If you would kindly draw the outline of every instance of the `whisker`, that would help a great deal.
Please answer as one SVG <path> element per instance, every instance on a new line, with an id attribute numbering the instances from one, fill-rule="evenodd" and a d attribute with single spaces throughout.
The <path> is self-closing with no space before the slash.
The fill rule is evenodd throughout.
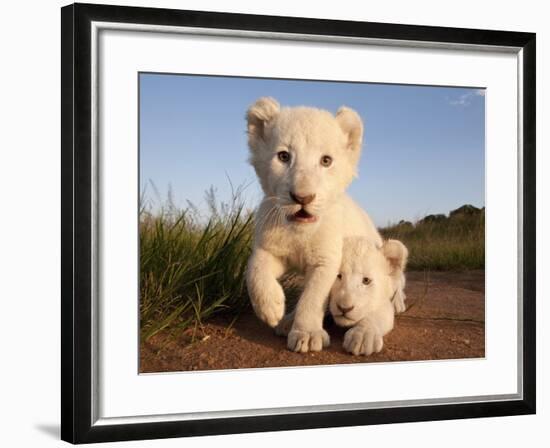
<path id="1" fill-rule="evenodd" d="M 271 203 L 271 207 L 265 211 L 255 225 L 257 229 L 263 229 L 268 226 L 278 227 L 283 225 L 286 221 L 286 216 L 285 207 L 292 205 L 286 201 L 286 199 L 276 195 L 268 196 L 263 198 L 263 203 L 267 204 Z"/>
<path id="2" fill-rule="evenodd" d="M 278 208 L 277 211 L 277 217 L 276 215 L 277 221 L 277 226 L 282 226 L 284 222 L 284 215 L 283 210 L 280 209 L 282 208 Z"/>
<path id="3" fill-rule="evenodd" d="M 277 209 L 276 206 L 273 206 L 266 215 L 264 220 L 263 222 L 263 226 L 267 226 L 273 221 L 273 217 L 276 212 Z"/>
<path id="4" fill-rule="evenodd" d="M 271 220 L 273 216 L 274 212 L 276 212 L 277 207 L 275 203 L 263 216 L 262 215 L 261 221 L 257 224 L 259 228 L 263 229 Z"/>

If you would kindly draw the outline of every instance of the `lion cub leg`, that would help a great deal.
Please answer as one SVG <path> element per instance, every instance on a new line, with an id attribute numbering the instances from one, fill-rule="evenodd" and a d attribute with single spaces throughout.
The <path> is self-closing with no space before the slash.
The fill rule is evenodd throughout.
<path id="1" fill-rule="evenodd" d="M 320 351 L 331 343 L 328 333 L 322 327 L 325 312 L 331 287 L 338 271 L 338 266 L 321 266 L 311 269 L 307 276 L 305 288 L 296 306 L 294 318 L 287 340 L 287 347 L 291 350 L 297 352 Z"/>
<path id="2" fill-rule="evenodd" d="M 253 252 L 247 267 L 246 278 L 248 292 L 255 314 L 263 321 L 271 327 L 276 327 L 283 317 L 285 309 L 285 297 L 283 289 L 278 280 L 285 271 L 285 267 L 282 261 L 264 249 L 256 248 Z"/>

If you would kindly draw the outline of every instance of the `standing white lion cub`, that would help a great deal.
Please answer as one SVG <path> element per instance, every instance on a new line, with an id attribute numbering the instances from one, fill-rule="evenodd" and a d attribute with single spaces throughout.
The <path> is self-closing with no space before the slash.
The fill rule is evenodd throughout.
<path id="1" fill-rule="evenodd" d="M 253 250 L 247 269 L 247 286 L 253 307 L 258 317 L 272 327 L 278 326 L 285 313 L 285 295 L 278 280 L 288 269 L 305 273 L 305 288 L 296 306 L 294 320 L 288 336 L 288 348 L 298 352 L 318 351 L 329 344 L 329 337 L 322 325 L 329 293 L 341 264 L 343 238 L 349 236 L 363 236 L 379 248 L 383 241 L 369 217 L 345 192 L 355 175 L 361 151 L 363 128 L 359 115 L 351 109 L 342 106 L 334 116 L 327 111 L 305 107 L 283 108 L 272 98 L 260 98 L 247 112 L 250 161 L 256 172 L 265 195 L 257 212 Z"/>
<path id="2" fill-rule="evenodd" d="M 394 306 L 392 299 L 400 288 L 404 287 L 404 272 L 408 255 L 407 249 L 399 240 L 386 240 L 381 248 L 375 247 L 371 242 L 363 237 L 345 237 L 341 269 L 330 293 L 329 310 L 338 326 L 351 327 L 344 336 L 343 348 L 355 355 L 368 355 L 381 351 L 383 344 L 383 337 L 394 328 Z"/>

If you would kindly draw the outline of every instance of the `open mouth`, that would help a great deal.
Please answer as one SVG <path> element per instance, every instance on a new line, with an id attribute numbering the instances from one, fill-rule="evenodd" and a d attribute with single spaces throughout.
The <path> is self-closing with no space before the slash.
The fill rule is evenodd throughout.
<path id="1" fill-rule="evenodd" d="M 316 221 L 317 217 L 307 212 L 305 209 L 301 208 L 300 210 L 292 215 L 289 216 L 289 220 L 294 222 L 303 223 L 312 223 Z"/>

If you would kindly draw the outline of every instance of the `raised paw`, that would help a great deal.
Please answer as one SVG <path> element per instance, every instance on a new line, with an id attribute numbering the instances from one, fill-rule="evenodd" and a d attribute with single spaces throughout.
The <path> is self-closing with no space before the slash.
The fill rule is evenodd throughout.
<path id="1" fill-rule="evenodd" d="M 288 335 L 287 344 L 288 349 L 292 351 L 304 353 L 310 351 L 320 351 L 324 348 L 330 346 L 330 338 L 327 332 L 321 328 L 322 329 L 311 331 L 305 331 L 294 329 L 291 330 Z"/>
<path id="2" fill-rule="evenodd" d="M 260 319 L 274 329 L 279 323 L 284 315 L 285 307 L 284 296 L 281 297 L 272 297 L 267 300 L 264 300 L 260 302 L 252 302 L 255 313 L 258 317 Z"/>
<path id="3" fill-rule="evenodd" d="M 373 353 L 377 353 L 381 351 L 383 347 L 383 335 L 373 327 L 357 326 L 350 329 L 346 332 L 344 337 L 343 348 L 354 355 L 364 355 L 368 356 Z"/>

